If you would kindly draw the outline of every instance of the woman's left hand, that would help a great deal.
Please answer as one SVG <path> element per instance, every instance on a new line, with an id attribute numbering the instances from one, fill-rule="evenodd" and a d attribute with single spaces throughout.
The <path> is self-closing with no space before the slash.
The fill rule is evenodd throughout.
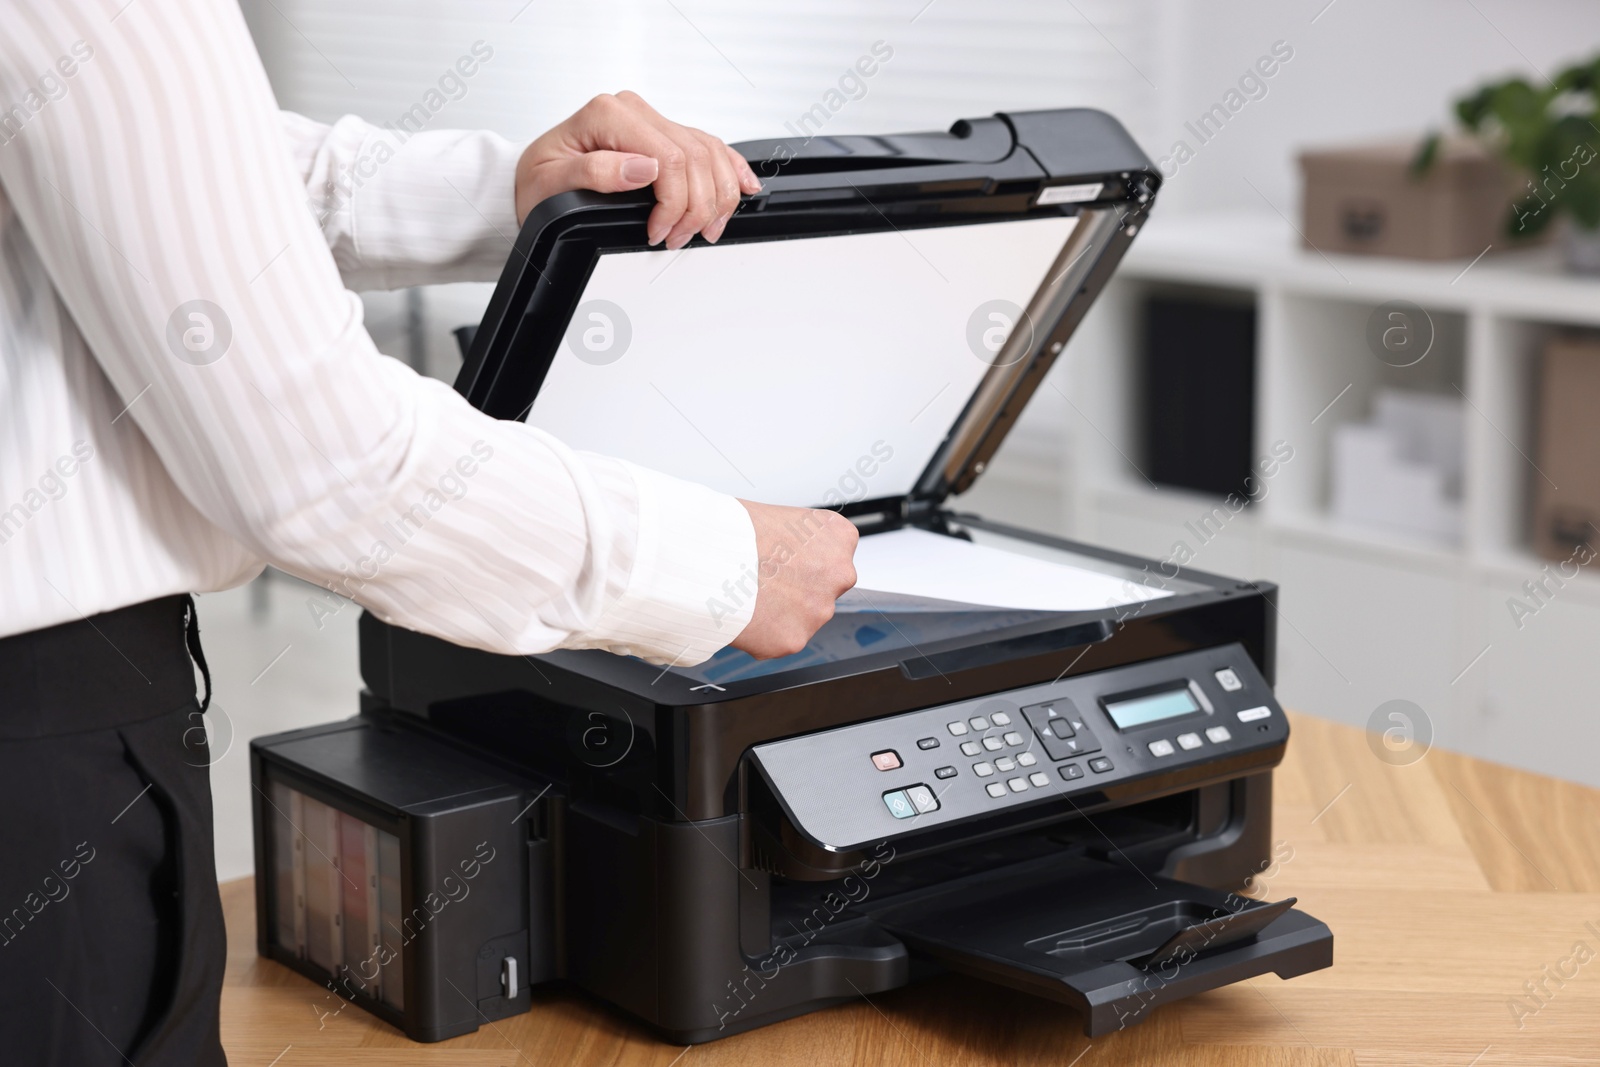
<path id="1" fill-rule="evenodd" d="M 714 243 L 739 205 L 740 195 L 757 193 L 762 185 L 745 160 L 718 138 L 665 119 L 634 92 L 599 95 L 566 120 L 533 142 L 524 152 L 517 167 L 515 202 L 519 224 L 539 201 L 561 192 L 582 188 L 602 192 L 627 191 L 654 184 L 657 203 L 646 224 L 649 243 L 677 250 L 699 233 Z"/>

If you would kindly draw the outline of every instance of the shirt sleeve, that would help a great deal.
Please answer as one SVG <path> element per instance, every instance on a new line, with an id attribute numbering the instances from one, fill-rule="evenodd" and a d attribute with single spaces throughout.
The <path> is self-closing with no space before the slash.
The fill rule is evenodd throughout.
<path id="1" fill-rule="evenodd" d="M 297 172 L 306 190 L 307 206 L 319 223 L 346 285 L 355 290 L 403 288 L 413 285 L 495 280 L 511 252 L 518 229 L 514 205 L 515 169 L 525 146 L 488 131 L 420 130 L 400 125 L 377 126 L 347 115 L 330 126 L 290 112 L 281 112 L 281 126 Z"/>
<path id="2" fill-rule="evenodd" d="M 358 602 L 386 620 L 470 646 L 519 655 L 562 647 L 601 647 L 665 662 L 696 663 L 738 635 L 750 616 L 754 598 L 729 597 L 756 568 L 754 531 L 743 506 L 731 497 L 614 459 L 576 452 L 535 427 L 487 418 L 451 389 L 377 353 L 313 214 L 268 83 L 237 6 L 193 0 L 143 0 L 128 6 L 92 0 L 42 0 L 9 5 L 0 45 L 0 100 L 31 100 L 25 123 L 0 145 L 0 181 L 67 311 L 167 472 L 201 515 L 279 567 Z M 483 236 L 428 237 L 429 225 L 388 229 L 378 252 L 363 250 L 359 209 L 346 246 L 364 270 L 388 271 L 412 256 L 454 268 L 489 256 Z M 485 198 L 483 218 L 504 217 L 511 191 L 491 188 L 491 166 L 460 192 Z M 409 178 L 393 197 L 412 196 L 429 181 Z"/>

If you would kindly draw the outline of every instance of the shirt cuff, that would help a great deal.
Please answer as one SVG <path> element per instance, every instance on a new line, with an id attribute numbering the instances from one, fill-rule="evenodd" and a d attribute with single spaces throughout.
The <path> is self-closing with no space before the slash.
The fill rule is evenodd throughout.
<path id="1" fill-rule="evenodd" d="M 757 594 L 758 556 L 753 524 L 746 508 L 734 497 L 624 461 L 612 461 L 628 470 L 637 492 L 637 526 L 634 557 L 625 589 L 584 637 L 584 645 L 596 645 L 661 664 L 684 666 L 699 664 L 737 637 L 752 618 Z"/>

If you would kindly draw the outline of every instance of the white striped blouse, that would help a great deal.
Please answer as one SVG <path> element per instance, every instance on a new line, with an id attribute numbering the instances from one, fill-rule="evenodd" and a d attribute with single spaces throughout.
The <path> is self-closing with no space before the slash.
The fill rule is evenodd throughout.
<path id="1" fill-rule="evenodd" d="M 266 562 L 348 597 L 391 622 L 472 646 L 510 654 L 595 646 L 666 662 L 697 663 L 739 634 L 754 604 L 714 616 L 707 604 L 757 562 L 752 524 L 736 499 L 612 458 L 574 451 L 538 429 L 482 416 L 449 388 L 376 351 L 351 288 L 496 278 L 514 237 L 513 172 L 522 147 L 490 133 L 426 131 L 405 138 L 347 117 L 330 127 L 279 111 L 237 6 L 201 0 L 0 0 L 0 635 L 29 631 L 176 592 L 221 590 L 249 580 Z"/>

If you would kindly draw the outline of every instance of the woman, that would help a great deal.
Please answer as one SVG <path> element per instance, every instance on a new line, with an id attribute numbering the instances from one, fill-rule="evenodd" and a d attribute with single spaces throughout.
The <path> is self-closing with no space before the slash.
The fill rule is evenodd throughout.
<path id="1" fill-rule="evenodd" d="M 448 388 L 375 351 L 351 288 L 495 278 L 522 220 L 537 202 L 562 190 L 655 188 L 650 241 L 674 250 L 698 235 L 715 242 L 756 176 L 718 139 L 668 121 L 631 93 L 600 97 L 526 147 L 488 133 L 383 130 L 349 117 L 329 127 L 279 111 L 238 9 L 191 0 L 28 0 L 8 5 L 0 41 L 0 813 L 0 1038 L 7 1063 L 220 1065 L 218 1010 L 224 938 L 212 859 L 210 802 L 191 655 L 204 668 L 190 593 L 231 588 L 270 564 L 339 590 L 385 528 L 468 463 L 472 477 L 354 588 L 357 601 L 386 620 L 504 654 L 586 646 L 691 664 L 729 643 L 762 657 L 799 649 L 853 582 L 854 527 L 832 512 L 803 544 L 779 543 L 796 510 L 741 501 L 612 458 L 576 452 L 530 426 L 485 418 Z M 763 578 L 755 602 L 716 620 L 704 608 L 730 578 L 755 567 Z"/>

